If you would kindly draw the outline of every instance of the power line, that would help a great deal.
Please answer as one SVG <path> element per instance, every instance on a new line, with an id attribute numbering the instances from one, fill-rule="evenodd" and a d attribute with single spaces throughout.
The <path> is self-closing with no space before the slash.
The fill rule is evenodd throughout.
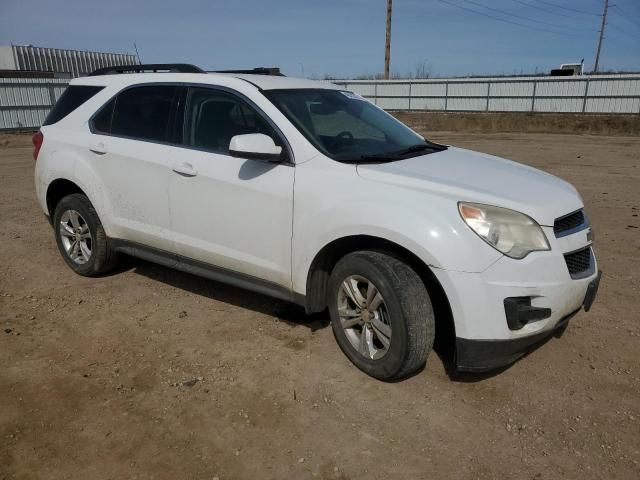
<path id="1" fill-rule="evenodd" d="M 557 11 L 550 10 L 550 9 L 533 4 L 520 0 L 512 0 L 515 2 L 528 7 L 549 13 L 569 18 L 572 18 L 572 16 L 567 14 L 561 13 Z"/>
<path id="2" fill-rule="evenodd" d="M 515 25 L 520 27 L 527 28 L 533 30 L 542 31 L 555 34 L 567 36 L 579 37 L 586 38 L 590 38 L 585 35 L 581 35 L 570 33 L 557 31 L 544 28 L 536 27 L 524 24 L 507 19 L 502 18 L 480 11 L 473 9 L 444 0 L 437 0 L 450 6 L 467 11 L 496 20 Z"/>
<path id="3" fill-rule="evenodd" d="M 638 34 L 635 34 L 627 30 L 622 28 L 615 24 L 611 23 L 610 19 L 607 25 L 607 26 L 627 35 L 634 38 L 639 39 Z M 611 9 L 614 6 L 610 6 Z"/>
<path id="4" fill-rule="evenodd" d="M 581 28 L 562 25 L 551 23 L 529 18 L 528 17 L 504 11 L 494 8 L 486 6 L 480 3 L 476 2 L 472 0 L 464 0 L 465 2 L 493 11 L 506 16 L 510 16 L 516 18 L 522 19 L 529 22 L 536 23 L 553 27 L 562 29 L 569 28 L 578 30 L 582 30 Z"/>
<path id="5" fill-rule="evenodd" d="M 573 8 L 567 7 L 550 2 L 543 0 L 534 0 L 536 1 L 543 4 L 556 8 L 575 13 L 593 16 L 599 16 L 599 15 L 595 13 L 582 10 L 575 9 Z"/>
<path id="6" fill-rule="evenodd" d="M 612 5 L 611 7 L 617 9 L 612 11 L 622 18 L 626 19 L 627 21 L 640 28 L 640 23 L 636 23 L 633 19 L 632 21 L 633 16 L 628 14 L 627 12 L 622 9 L 619 5 Z"/>

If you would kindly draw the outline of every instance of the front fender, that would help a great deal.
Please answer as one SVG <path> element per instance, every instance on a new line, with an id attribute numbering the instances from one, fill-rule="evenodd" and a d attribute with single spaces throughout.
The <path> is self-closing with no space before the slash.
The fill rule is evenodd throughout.
<path id="1" fill-rule="evenodd" d="M 457 211 L 457 202 L 444 196 L 436 196 L 423 192 L 404 189 L 390 185 L 382 185 L 361 179 L 357 174 L 347 175 L 350 165 L 338 165 L 340 171 L 333 176 L 328 168 L 313 168 L 313 162 L 298 166 L 296 175 L 295 205 L 292 256 L 292 276 L 294 291 L 302 293 L 306 292 L 307 275 L 315 257 L 326 245 L 341 238 L 359 235 L 377 237 L 394 243 L 412 252 L 426 264 L 434 268 L 466 272 L 481 272 L 503 256 L 480 239 L 464 224 Z M 323 178 L 323 172 L 328 172 L 328 178 Z"/>

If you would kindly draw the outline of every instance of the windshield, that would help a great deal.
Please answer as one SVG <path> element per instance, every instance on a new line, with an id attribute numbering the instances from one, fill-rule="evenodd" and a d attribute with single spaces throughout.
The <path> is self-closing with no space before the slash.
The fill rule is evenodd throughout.
<path id="1" fill-rule="evenodd" d="M 442 150 L 446 148 L 426 141 L 420 136 L 388 114 L 362 97 L 350 92 L 324 89 L 265 90 L 264 94 L 318 150 L 333 159 L 346 162 L 373 161 L 392 161 Z"/>

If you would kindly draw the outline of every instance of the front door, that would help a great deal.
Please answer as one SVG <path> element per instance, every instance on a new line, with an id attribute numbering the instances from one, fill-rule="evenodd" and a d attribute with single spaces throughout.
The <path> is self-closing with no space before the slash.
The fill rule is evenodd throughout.
<path id="1" fill-rule="evenodd" d="M 230 140 L 235 135 L 250 133 L 263 133 L 272 137 L 277 144 L 282 145 L 282 139 L 258 111 L 247 102 L 230 92 L 206 87 L 189 88 L 185 113 L 183 148 L 173 164 L 169 187 L 170 215 L 176 251 L 179 255 L 236 273 L 242 274 L 287 288 L 291 288 L 291 246 L 294 174 L 295 168 L 290 163 L 273 163 L 230 156 L 228 150 Z"/>

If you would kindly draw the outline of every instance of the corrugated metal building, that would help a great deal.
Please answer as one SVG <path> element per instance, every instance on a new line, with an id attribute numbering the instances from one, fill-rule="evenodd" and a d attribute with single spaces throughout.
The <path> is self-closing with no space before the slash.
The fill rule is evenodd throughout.
<path id="1" fill-rule="evenodd" d="M 64 78 L 0 78 L 0 130 L 20 130 L 36 128 L 41 125 L 49 111 L 67 87 L 69 80 Z"/>
<path id="2" fill-rule="evenodd" d="M 85 75 L 99 68 L 118 65 L 134 65 L 139 63 L 136 55 L 59 49 L 42 47 L 10 45 L 8 46 L 0 46 L 0 70 L 51 72 L 74 77 Z"/>

